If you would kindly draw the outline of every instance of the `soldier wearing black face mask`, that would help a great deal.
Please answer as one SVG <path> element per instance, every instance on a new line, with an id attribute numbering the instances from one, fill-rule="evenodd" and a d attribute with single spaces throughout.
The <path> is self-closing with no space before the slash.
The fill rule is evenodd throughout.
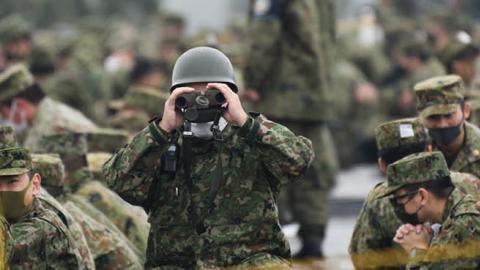
<path id="1" fill-rule="evenodd" d="M 435 150 L 441 151 L 445 157 L 450 170 L 461 172 L 470 173 L 478 177 L 480 176 L 480 130 L 475 126 L 466 121 L 470 114 L 470 108 L 469 104 L 464 102 L 464 88 L 462 79 L 458 76 L 454 75 L 436 77 L 423 81 L 415 85 L 416 103 L 419 116 L 433 140 Z"/>

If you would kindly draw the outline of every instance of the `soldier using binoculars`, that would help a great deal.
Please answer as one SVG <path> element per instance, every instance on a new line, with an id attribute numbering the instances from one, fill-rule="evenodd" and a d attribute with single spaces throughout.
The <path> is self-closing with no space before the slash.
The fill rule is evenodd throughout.
<path id="1" fill-rule="evenodd" d="M 312 143 L 304 137 L 296 135 L 284 126 L 270 121 L 260 114 L 246 114 L 237 94 L 238 89 L 234 79 L 232 66 L 228 58 L 220 51 L 209 47 L 197 47 L 187 51 L 178 58 L 173 71 L 171 93 L 165 104 L 162 118 L 153 121 L 133 138 L 131 142 L 117 152 L 104 166 L 104 172 L 110 186 L 129 202 L 144 207 L 150 214 L 151 227 L 147 252 L 146 269 L 191 269 L 239 266 L 266 269 L 289 269 L 290 248 L 279 224 L 276 200 L 282 186 L 300 178 L 313 160 Z"/>

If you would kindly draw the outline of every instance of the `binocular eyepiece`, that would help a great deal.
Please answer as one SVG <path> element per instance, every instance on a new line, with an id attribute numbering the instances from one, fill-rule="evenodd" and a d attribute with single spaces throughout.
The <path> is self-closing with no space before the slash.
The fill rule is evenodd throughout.
<path id="1" fill-rule="evenodd" d="M 175 101 L 175 105 L 177 109 L 185 109 L 190 107 L 205 108 L 214 107 L 218 107 L 225 103 L 225 98 L 219 90 L 214 89 L 203 92 L 195 92 L 183 94 L 177 97 Z"/>

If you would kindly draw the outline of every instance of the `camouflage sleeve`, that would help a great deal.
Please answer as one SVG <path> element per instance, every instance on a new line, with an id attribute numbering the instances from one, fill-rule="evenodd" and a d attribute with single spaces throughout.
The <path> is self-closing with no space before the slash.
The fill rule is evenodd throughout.
<path id="1" fill-rule="evenodd" d="M 249 50 L 246 65 L 244 71 L 245 87 L 259 91 L 263 89 L 263 84 L 270 79 L 271 74 L 280 53 L 280 40 L 282 33 L 282 23 L 281 19 L 282 13 L 282 4 L 283 0 L 255 0 L 251 2 L 250 8 L 249 37 Z"/>
<path id="2" fill-rule="evenodd" d="M 454 222 L 449 224 L 444 224 L 438 236 L 442 240 L 433 239 L 431 245 L 428 250 L 418 252 L 410 259 L 406 269 L 434 270 L 441 269 L 480 269 L 480 215 L 465 214 L 455 218 Z"/>
<path id="3" fill-rule="evenodd" d="M 25 222 L 12 225 L 12 239 L 14 239 L 13 255 L 10 264 L 15 269 L 79 269 L 80 266 L 77 255 L 72 247 L 70 240 L 63 230 L 42 219 L 37 219 L 32 222 Z"/>
<path id="4" fill-rule="evenodd" d="M 396 222 L 393 212 L 385 207 L 380 200 L 375 200 L 372 195 L 376 195 L 375 190 L 369 194 L 368 198 L 362 208 L 356 222 L 349 246 L 349 253 L 352 261 L 356 269 L 385 269 L 390 266 L 393 269 L 404 269 L 404 265 L 407 263 L 406 254 L 402 248 L 394 245 L 392 240 L 394 235 L 388 236 L 383 227 L 389 227 L 390 223 L 398 223 L 394 227 L 398 227 L 400 223 Z"/>
<path id="5" fill-rule="evenodd" d="M 131 142 L 121 149 L 106 162 L 103 166 L 103 171 L 108 185 L 124 199 L 129 202 L 136 205 L 142 205 L 147 198 L 149 189 L 155 177 L 155 171 L 161 164 L 161 157 L 166 150 L 171 140 L 171 136 L 159 128 L 157 122 L 151 122 L 146 128 L 141 131 L 133 138 Z"/>
<path id="6" fill-rule="evenodd" d="M 12 242 L 9 230 L 9 226 L 6 220 L 2 217 L 0 217 L 0 269 L 6 269 L 8 261 L 10 257 L 11 250 L 11 246 Z"/>
<path id="7" fill-rule="evenodd" d="M 244 125 L 240 128 L 239 135 L 244 137 L 247 143 L 260 146 L 260 158 L 266 169 L 279 180 L 281 184 L 287 184 L 303 175 L 306 170 L 313 160 L 314 154 L 312 144 L 310 140 L 302 136 L 297 136 L 287 128 L 279 124 L 272 122 L 261 115 L 256 118 L 250 117 Z"/>

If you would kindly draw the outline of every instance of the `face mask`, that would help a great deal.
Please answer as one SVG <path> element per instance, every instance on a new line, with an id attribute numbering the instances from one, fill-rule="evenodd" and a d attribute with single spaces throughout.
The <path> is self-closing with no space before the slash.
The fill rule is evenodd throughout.
<path id="1" fill-rule="evenodd" d="M 428 130 L 430 135 L 437 144 L 440 145 L 446 146 L 450 144 L 454 139 L 458 137 L 461 131 L 462 124 L 459 124 L 459 125 L 451 127 L 441 128 L 433 128 Z"/>
<path id="2" fill-rule="evenodd" d="M 418 217 L 418 213 L 423 206 L 422 205 L 414 212 L 416 213 L 410 214 L 406 213 L 404 209 L 404 206 L 400 204 L 396 204 L 395 203 L 394 208 L 395 213 L 397 216 L 402 222 L 407 223 L 414 225 L 421 224 L 421 223 Z"/>
<path id="3" fill-rule="evenodd" d="M 211 122 L 201 123 L 191 123 L 191 130 L 193 133 L 194 137 L 203 139 L 208 140 L 213 138 L 213 134 L 211 130 L 211 128 L 214 122 L 212 120 Z M 225 128 L 227 124 L 226 120 L 222 117 L 221 117 L 219 121 L 219 127 L 222 132 L 224 128 Z"/>
<path id="4" fill-rule="evenodd" d="M 10 126 L 14 128 L 15 133 L 17 136 L 23 134 L 28 130 L 29 126 L 25 111 L 19 111 L 20 115 L 20 122 L 18 123 L 14 122 L 14 118 L 18 109 L 18 105 L 16 100 L 13 100 L 11 105 L 10 108 L 11 108 L 8 117 L 2 121 L 2 125 L 6 126 Z"/>
<path id="5" fill-rule="evenodd" d="M 0 202 L 3 208 L 3 214 L 7 220 L 11 221 L 15 221 L 19 219 L 25 215 L 30 209 L 31 205 L 25 205 L 24 198 L 25 200 L 25 195 L 29 189 L 32 185 L 32 180 L 29 180 L 29 184 L 21 191 L 0 191 Z"/>

